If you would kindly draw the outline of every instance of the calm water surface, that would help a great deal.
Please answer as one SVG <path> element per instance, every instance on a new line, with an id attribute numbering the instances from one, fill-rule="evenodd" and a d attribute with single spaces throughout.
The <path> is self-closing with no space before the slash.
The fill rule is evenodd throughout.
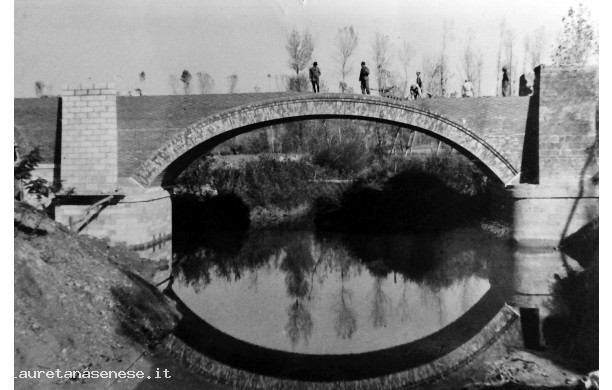
<path id="1" fill-rule="evenodd" d="M 173 246 L 179 263 L 173 271 L 175 278 L 172 289 L 185 305 L 199 317 L 217 329 L 237 339 L 270 349 L 307 354 L 351 354 L 373 351 L 413 342 L 442 329 L 463 315 L 490 289 L 493 282 L 492 262 L 507 258 L 511 250 L 500 241 L 492 239 L 477 229 L 459 229 L 436 236 L 406 234 L 374 235 L 321 234 L 305 229 L 266 229 L 243 234 L 229 233 L 183 235 Z"/>

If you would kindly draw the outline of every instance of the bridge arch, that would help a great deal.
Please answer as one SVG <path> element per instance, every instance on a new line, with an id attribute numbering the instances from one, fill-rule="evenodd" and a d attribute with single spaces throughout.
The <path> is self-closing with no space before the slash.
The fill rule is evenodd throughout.
<path id="1" fill-rule="evenodd" d="M 518 171 L 502 153 L 486 142 L 483 136 L 446 117 L 443 113 L 430 111 L 414 107 L 409 104 L 384 98 L 360 95 L 318 94 L 297 94 L 292 96 L 245 105 L 208 116 L 185 128 L 166 142 L 146 160 L 140 165 L 132 177 L 144 187 L 160 186 L 171 186 L 180 173 L 192 162 L 207 151 L 224 141 L 240 134 L 273 124 L 297 120 L 332 118 L 357 119 L 386 123 L 427 133 L 440 139 L 476 159 L 487 169 L 505 184 L 517 175 Z"/>

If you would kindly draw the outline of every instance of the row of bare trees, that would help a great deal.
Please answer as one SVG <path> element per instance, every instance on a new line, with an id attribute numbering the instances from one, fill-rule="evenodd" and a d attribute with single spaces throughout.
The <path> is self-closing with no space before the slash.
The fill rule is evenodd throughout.
<path id="1" fill-rule="evenodd" d="M 450 63 L 449 50 L 454 40 L 454 23 L 443 21 L 440 49 L 424 56 L 422 62 L 421 71 L 426 91 L 435 96 L 453 96 L 449 82 L 457 76 L 473 83 L 476 95 L 482 95 L 483 62 L 484 54 L 477 45 L 474 30 L 468 29 L 465 46 L 459 57 L 458 74 L 454 74 Z M 388 35 L 377 32 L 373 38 L 371 48 L 372 74 L 376 83 L 373 87 L 383 94 L 392 94 L 406 96 L 409 88 L 409 67 L 416 57 L 412 45 L 404 39 L 395 48 Z M 562 20 L 563 28 L 556 40 L 550 60 L 555 65 L 565 64 L 584 65 L 594 56 L 598 57 L 599 48 L 598 33 L 588 10 L 581 4 L 576 8 L 570 7 L 567 14 Z M 522 54 L 518 50 L 517 36 L 502 20 L 500 24 L 499 47 L 496 66 L 497 71 L 496 94 L 501 95 L 501 68 L 505 66 L 512 77 L 512 90 L 517 91 L 518 73 L 525 74 L 543 62 L 546 45 L 546 32 L 542 26 L 526 34 L 523 39 Z M 308 30 L 301 33 L 294 28 L 284 45 L 289 57 L 288 63 L 293 75 L 274 75 L 276 90 L 307 91 L 310 85 L 303 71 L 311 62 L 315 44 Z M 354 64 L 359 62 L 354 57 L 361 38 L 353 26 L 345 26 L 338 29 L 334 40 L 335 48 L 333 59 L 338 67 L 337 71 L 340 76 L 339 91 L 343 93 L 355 92 L 346 80 L 354 70 Z M 167 82 L 173 94 L 193 94 L 192 74 L 184 69 L 180 76 L 169 74 Z M 196 72 L 197 93 L 206 94 L 215 91 L 215 80 L 206 72 Z M 35 92 L 37 97 L 52 96 L 52 86 L 38 79 L 35 83 Z M 227 93 L 237 92 L 239 78 L 236 73 L 226 76 Z M 147 78 L 143 70 L 138 75 L 139 85 L 133 92 L 143 94 Z M 321 80 L 321 90 L 326 93 L 330 88 Z M 518 68 L 519 53 L 523 59 L 522 69 Z M 395 57 L 399 62 L 399 72 L 395 72 Z M 268 73 L 268 83 L 272 84 L 272 75 Z M 257 85 L 254 91 L 262 91 Z"/>
<path id="2" fill-rule="evenodd" d="M 173 74 L 169 75 L 168 79 L 168 83 L 173 94 L 177 94 L 181 93 L 180 83 L 182 83 L 182 93 L 187 94 L 192 94 L 192 74 L 187 70 L 183 70 L 180 78 Z M 213 92 L 215 88 L 215 81 L 208 73 L 202 72 L 197 72 L 196 75 L 198 91 L 201 94 L 208 94 Z M 236 80 L 233 84 L 230 84 L 230 93 L 234 91 L 231 89 L 235 89 L 237 81 L 237 75 Z M 228 76 L 228 81 L 229 79 L 231 76 Z"/>
<path id="3" fill-rule="evenodd" d="M 444 21 L 442 28 L 441 45 L 439 50 L 424 56 L 421 71 L 426 91 L 435 96 L 452 96 L 458 92 L 451 92 L 450 82 L 456 76 L 473 83 L 476 95 L 481 95 L 484 64 L 484 54 L 477 44 L 474 31 L 469 28 L 465 45 L 460 55 L 458 74 L 453 73 L 449 56 L 449 50 L 455 38 L 453 34 L 454 26 L 452 22 Z M 387 35 L 377 32 L 373 38 L 371 50 L 373 73 L 376 84 L 374 88 L 381 94 L 406 96 L 409 85 L 408 69 L 415 56 L 412 45 L 404 39 L 396 49 Z M 497 80 L 496 94 L 501 95 L 501 69 L 505 66 L 513 82 L 511 89 L 517 93 L 518 73 L 527 74 L 543 62 L 546 43 L 546 32 L 542 26 L 524 35 L 522 53 L 518 47 L 516 35 L 502 20 L 500 24 L 499 49 L 496 68 Z M 598 38 L 588 11 L 582 4 L 576 9 L 570 8 L 567 15 L 562 20 L 564 29 L 557 40 L 551 60 L 554 65 L 569 63 L 578 65 L 587 63 L 591 55 L 598 55 Z M 294 28 L 285 47 L 289 56 L 289 65 L 296 75 L 288 80 L 287 89 L 293 91 L 305 91 L 308 87 L 305 77 L 298 82 L 300 73 L 311 61 L 314 45 L 311 35 L 306 30 L 301 34 Z M 351 94 L 354 90 L 348 84 L 346 80 L 353 70 L 353 66 L 357 61 L 353 58 L 360 40 L 359 35 L 353 26 L 346 26 L 338 29 L 335 39 L 335 49 L 333 58 L 337 65 L 340 77 L 339 92 Z M 401 74 L 392 71 L 394 56 L 399 60 Z M 518 66 L 519 56 L 523 58 L 522 70 Z"/>
<path id="4" fill-rule="evenodd" d="M 372 42 L 371 53 L 373 62 L 372 68 L 375 84 L 374 88 L 383 94 L 407 96 L 410 85 L 409 68 L 415 57 L 413 46 L 404 39 L 396 49 L 388 36 L 377 31 Z M 440 50 L 423 58 L 422 72 L 427 91 L 434 96 L 450 96 L 449 83 L 454 76 L 450 65 L 449 48 L 453 38 L 453 24 L 445 20 L 443 25 Z M 298 32 L 295 28 L 289 37 L 285 47 L 289 57 L 288 65 L 296 75 L 287 78 L 286 88 L 291 91 L 308 91 L 306 76 L 300 73 L 310 64 L 315 46 L 309 31 Z M 360 39 L 359 35 L 353 26 L 344 26 L 337 31 L 333 58 L 340 76 L 339 91 L 343 93 L 351 93 L 355 91 L 347 82 L 347 78 L 354 70 L 353 64 L 357 62 L 354 57 Z M 460 76 L 473 82 L 476 93 L 480 96 L 484 62 L 482 51 L 477 47 L 473 30 L 469 29 L 467 37 L 467 42 L 460 59 Z M 515 44 L 513 32 L 505 29 L 502 23 L 501 30 L 501 42 L 498 63 L 499 69 L 504 63 L 512 71 L 515 60 L 514 48 Z M 544 46 L 544 30 L 541 28 L 525 38 L 525 51 L 524 58 L 531 57 L 531 63 L 540 62 Z M 395 56 L 399 61 L 401 72 L 392 71 Z"/>

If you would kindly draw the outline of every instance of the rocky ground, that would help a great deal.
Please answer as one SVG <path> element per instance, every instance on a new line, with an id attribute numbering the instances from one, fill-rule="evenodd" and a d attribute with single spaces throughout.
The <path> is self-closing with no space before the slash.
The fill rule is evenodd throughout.
<path id="1" fill-rule="evenodd" d="M 181 367 L 171 359 L 151 352 L 159 341 L 172 331 L 179 318 L 173 306 L 154 285 L 153 280 L 162 280 L 168 265 L 149 261 L 124 248 L 109 246 L 105 241 L 76 235 L 28 206 L 15 201 L 14 216 L 14 292 L 14 337 L 15 377 L 23 371 L 42 370 L 140 370 L 152 378 L 126 380 L 106 379 L 73 380 L 69 379 L 15 379 L 15 389 L 226 389 L 226 387 L 209 383 Z M 518 328 L 501 339 L 464 369 L 424 388 L 431 389 L 472 389 L 575 388 L 582 373 L 571 370 L 571 364 L 559 360 L 551 353 L 522 350 Z M 163 377 L 163 370 L 167 369 L 171 379 L 156 379 L 158 367 Z"/>

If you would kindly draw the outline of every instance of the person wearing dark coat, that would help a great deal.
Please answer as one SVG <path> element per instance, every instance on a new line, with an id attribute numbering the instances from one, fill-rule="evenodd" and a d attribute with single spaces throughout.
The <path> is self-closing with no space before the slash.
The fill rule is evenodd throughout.
<path id="1" fill-rule="evenodd" d="M 365 62 L 361 62 L 361 68 L 360 72 L 359 79 L 361 86 L 362 94 L 370 94 L 369 83 L 369 70 L 366 65 Z"/>
<path id="2" fill-rule="evenodd" d="M 504 97 L 511 96 L 511 88 L 509 72 L 505 66 L 502 69 L 503 74 L 502 79 L 502 96 Z"/>
<path id="3" fill-rule="evenodd" d="M 319 85 L 319 78 L 321 74 L 320 70 L 317 66 L 317 62 L 314 62 L 312 67 L 309 70 L 310 80 L 312 84 L 314 94 L 320 92 Z"/>

